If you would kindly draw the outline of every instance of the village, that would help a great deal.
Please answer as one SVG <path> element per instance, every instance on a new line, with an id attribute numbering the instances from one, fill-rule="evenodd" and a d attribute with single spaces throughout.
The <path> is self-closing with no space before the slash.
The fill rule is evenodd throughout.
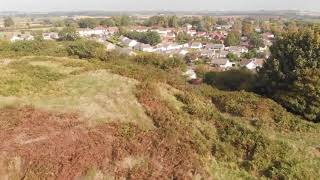
<path id="1" fill-rule="evenodd" d="M 179 27 L 170 27 L 148 26 L 137 24 L 124 27 L 114 26 L 104 26 L 98 25 L 94 27 L 87 27 L 85 28 L 77 27 L 77 33 L 82 38 L 94 40 L 105 45 L 107 51 L 111 51 L 115 50 L 121 53 L 132 56 L 142 52 L 147 53 L 157 53 L 172 56 L 180 56 L 185 58 L 189 67 L 186 73 L 191 80 L 197 78 L 194 68 L 194 64 L 204 64 L 210 67 L 211 71 L 223 71 L 235 68 L 245 68 L 254 71 L 261 67 L 270 54 L 269 49 L 275 39 L 275 35 L 269 31 L 263 30 L 259 24 L 254 26 L 255 21 L 250 22 L 252 32 L 244 34 L 244 27 L 236 29 L 238 19 L 233 18 L 229 18 L 222 24 L 213 24 L 204 30 L 194 25 L 188 23 L 184 24 Z M 150 44 L 138 41 L 139 39 L 130 38 L 127 34 L 134 33 L 143 34 L 150 32 L 159 39 L 156 43 Z M 35 40 L 34 34 L 26 31 L 22 33 L 15 33 L 9 38 L 11 42 Z M 59 40 L 59 31 L 54 32 L 43 32 L 42 35 L 43 40 Z M 253 41 L 250 35 L 254 34 L 255 38 Z M 123 33 L 124 30 L 129 33 Z"/>

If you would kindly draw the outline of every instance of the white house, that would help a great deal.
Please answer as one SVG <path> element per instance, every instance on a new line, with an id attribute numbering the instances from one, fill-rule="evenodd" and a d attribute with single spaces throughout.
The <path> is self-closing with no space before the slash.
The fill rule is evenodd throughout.
<path id="1" fill-rule="evenodd" d="M 163 43 L 161 44 L 160 44 L 156 46 L 155 51 L 161 52 L 168 51 L 178 50 L 183 48 L 183 45 L 180 45 L 176 43 Z"/>
<path id="2" fill-rule="evenodd" d="M 105 42 L 104 44 L 105 46 L 107 51 L 111 51 L 116 49 L 116 45 L 114 45 L 114 44 L 109 42 Z"/>
<path id="3" fill-rule="evenodd" d="M 78 32 L 81 37 L 89 37 L 94 35 L 96 36 L 100 36 L 109 34 L 109 33 L 108 29 L 106 29 L 102 27 L 98 27 L 94 29 L 88 29 L 90 28 L 84 29 L 80 29 Z"/>
<path id="4" fill-rule="evenodd" d="M 126 37 L 122 37 L 124 38 L 120 39 L 121 43 L 125 46 L 132 48 L 138 44 L 139 43 L 135 40 L 130 39 Z"/>
<path id="5" fill-rule="evenodd" d="M 46 40 L 55 40 L 59 39 L 59 36 L 57 32 L 51 32 L 47 33 L 43 33 L 43 39 Z"/>
<path id="6" fill-rule="evenodd" d="M 185 76 L 190 80 L 192 80 L 197 79 L 197 75 L 195 71 L 193 69 L 189 68 L 183 75 Z"/>
<path id="7" fill-rule="evenodd" d="M 190 24 L 186 24 L 183 26 L 185 31 L 187 31 L 191 30 L 193 26 Z"/>
<path id="8" fill-rule="evenodd" d="M 244 67 L 250 70 L 255 70 L 259 67 L 262 67 L 264 63 L 264 59 L 251 59 L 247 60 L 243 60 L 240 62 L 240 66 L 243 67 Z"/>
<path id="9" fill-rule="evenodd" d="M 136 50 L 146 52 L 154 52 L 155 51 L 153 47 L 151 45 L 142 43 L 139 43 L 133 47 L 135 51 Z"/>
<path id="10" fill-rule="evenodd" d="M 202 43 L 198 42 L 195 42 L 191 44 L 190 48 L 193 49 L 201 49 L 203 47 Z"/>
<path id="11" fill-rule="evenodd" d="M 29 34 L 16 34 L 18 35 L 13 35 L 10 39 L 11 42 L 22 41 L 29 41 L 34 40 L 34 36 L 33 36 Z"/>
<path id="12" fill-rule="evenodd" d="M 228 48 L 229 52 L 238 53 L 247 53 L 248 52 L 248 48 L 241 46 L 231 46 Z"/>
<path id="13" fill-rule="evenodd" d="M 181 49 L 179 52 L 179 54 L 184 56 L 189 53 L 189 51 L 185 49 Z"/>
<path id="14" fill-rule="evenodd" d="M 225 69 L 226 69 L 230 68 L 234 66 L 234 63 L 231 62 L 227 59 L 213 59 L 211 63 L 213 66 L 219 67 Z"/>
<path id="15" fill-rule="evenodd" d="M 225 48 L 224 44 L 214 44 L 211 43 L 207 44 L 205 48 L 209 50 L 220 50 L 220 51 L 224 49 Z"/>

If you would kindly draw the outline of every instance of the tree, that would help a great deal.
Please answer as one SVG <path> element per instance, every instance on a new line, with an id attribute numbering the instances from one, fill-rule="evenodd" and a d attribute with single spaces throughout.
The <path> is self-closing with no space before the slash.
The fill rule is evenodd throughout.
<path id="1" fill-rule="evenodd" d="M 152 45 L 155 45 L 161 42 L 161 38 L 159 34 L 156 32 L 151 31 L 145 32 L 140 32 L 134 31 L 132 32 L 125 32 L 125 36 L 131 39 L 134 39 L 140 42 Z"/>
<path id="2" fill-rule="evenodd" d="M 240 33 L 236 31 L 231 31 L 228 35 L 225 40 L 225 45 L 228 46 L 236 46 L 240 44 L 240 40 L 241 36 L 240 38 Z"/>
<path id="3" fill-rule="evenodd" d="M 116 25 L 115 21 L 112 19 L 102 19 L 104 20 L 100 21 L 100 25 L 103 26 L 112 27 Z"/>
<path id="4" fill-rule="evenodd" d="M 80 38 L 78 33 L 76 29 L 77 28 L 71 27 L 67 27 L 63 28 L 59 33 L 59 36 L 61 41 L 74 41 Z"/>
<path id="5" fill-rule="evenodd" d="M 203 21 L 205 31 L 207 32 L 211 32 L 213 28 L 213 27 L 215 24 L 216 23 L 214 18 L 209 16 L 205 16 L 202 21 Z"/>
<path id="6" fill-rule="evenodd" d="M 260 34 L 256 33 L 251 33 L 249 36 L 249 42 L 250 46 L 254 48 L 265 47 L 264 41 L 263 40 Z"/>
<path id="7" fill-rule="evenodd" d="M 184 44 L 190 42 L 190 41 L 192 38 L 190 35 L 184 32 L 180 32 L 180 34 L 179 32 L 176 38 L 176 41 L 180 44 Z"/>
<path id="8" fill-rule="evenodd" d="M 169 19 L 168 22 L 169 27 L 176 28 L 179 26 L 179 22 L 178 24 L 179 20 L 177 16 L 171 16 L 167 18 Z"/>
<path id="9" fill-rule="evenodd" d="M 85 18 L 87 19 L 81 19 L 78 23 L 79 27 L 82 28 L 89 28 L 93 29 L 93 28 L 97 27 L 98 23 L 99 24 L 97 20 L 95 19 L 89 18 Z"/>
<path id="10" fill-rule="evenodd" d="M 243 36 L 249 36 L 252 32 L 253 34 L 253 26 L 251 22 L 247 20 L 244 20 L 242 24 L 242 32 Z"/>
<path id="11" fill-rule="evenodd" d="M 282 35 L 270 49 L 271 53 L 270 59 L 265 64 L 258 72 L 259 83 L 257 87 L 257 92 L 272 98 L 294 113 L 301 115 L 310 120 L 320 122 L 320 68 L 320 30 L 305 29 L 298 32 L 290 32 Z"/>
<path id="12" fill-rule="evenodd" d="M 10 17 L 6 18 L 4 20 L 4 26 L 6 27 L 10 27 L 14 25 L 15 24 L 12 18 Z"/>
<path id="13" fill-rule="evenodd" d="M 237 91 L 244 90 L 248 91 L 252 90 L 252 85 L 255 84 L 256 78 L 256 77 L 253 72 L 245 68 L 241 68 L 239 69 L 232 69 L 227 71 L 221 72 L 210 72 L 205 74 L 204 78 L 204 82 L 217 88 L 221 90 L 233 91 Z"/>
<path id="14" fill-rule="evenodd" d="M 227 56 L 228 59 L 232 62 L 238 62 L 240 59 L 236 54 L 232 53 L 228 53 Z"/>
<path id="15" fill-rule="evenodd" d="M 129 26 L 131 24 L 131 20 L 129 16 L 120 16 L 118 17 L 113 17 L 112 19 L 115 23 L 116 26 Z"/>
<path id="16" fill-rule="evenodd" d="M 228 24 L 227 21 L 223 20 L 225 19 L 219 18 L 218 19 L 216 23 L 219 25 L 227 25 Z"/>
<path id="17" fill-rule="evenodd" d="M 159 34 L 157 32 L 149 31 L 148 31 L 142 39 L 141 41 L 144 43 L 148 44 L 153 45 L 159 44 L 161 42 L 161 38 Z"/>

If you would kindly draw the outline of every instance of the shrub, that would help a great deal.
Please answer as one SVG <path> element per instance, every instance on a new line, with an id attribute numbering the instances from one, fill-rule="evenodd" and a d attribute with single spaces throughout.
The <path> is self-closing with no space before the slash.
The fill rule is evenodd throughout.
<path id="1" fill-rule="evenodd" d="M 78 40 L 73 42 L 72 42 L 68 45 L 67 50 L 70 56 L 76 56 L 80 58 L 80 59 L 87 58 L 85 59 L 98 58 L 104 58 L 105 54 L 103 53 L 105 52 L 104 47 L 103 45 L 94 41 L 88 40 Z"/>
<path id="2" fill-rule="evenodd" d="M 204 75 L 204 82 L 213 86 L 221 90 L 230 90 L 228 91 L 244 90 L 248 91 L 252 90 L 253 86 L 255 83 L 256 79 L 255 74 L 250 71 L 246 69 L 233 69 L 228 71 L 222 72 L 210 72 Z"/>

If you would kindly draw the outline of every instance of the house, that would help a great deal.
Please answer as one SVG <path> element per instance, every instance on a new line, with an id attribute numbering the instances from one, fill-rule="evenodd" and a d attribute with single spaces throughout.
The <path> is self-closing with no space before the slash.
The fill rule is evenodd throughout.
<path id="1" fill-rule="evenodd" d="M 185 32 L 187 32 L 192 29 L 193 26 L 190 24 L 185 24 L 183 27 Z"/>
<path id="2" fill-rule="evenodd" d="M 213 58 L 216 54 L 214 50 L 204 49 L 202 51 L 201 49 L 200 55 L 203 57 Z"/>
<path id="3" fill-rule="evenodd" d="M 262 32 L 262 29 L 260 27 L 256 27 L 255 30 L 255 32 L 260 33 Z"/>
<path id="4" fill-rule="evenodd" d="M 134 26 L 129 28 L 130 30 L 131 31 L 142 32 L 146 32 L 150 30 L 150 28 L 149 27 L 141 26 Z"/>
<path id="5" fill-rule="evenodd" d="M 119 28 L 117 27 L 108 27 L 107 30 L 107 35 L 113 35 L 119 32 Z"/>
<path id="6" fill-rule="evenodd" d="M 214 32 L 209 35 L 209 36 L 212 40 L 213 39 L 217 41 L 223 41 L 225 38 L 225 34 L 220 32 Z"/>
<path id="7" fill-rule="evenodd" d="M 205 47 L 206 49 L 211 50 L 219 50 L 220 51 L 224 49 L 225 48 L 224 44 L 217 44 L 209 43 L 211 44 L 207 44 Z"/>
<path id="8" fill-rule="evenodd" d="M 108 29 L 101 27 L 97 27 L 93 29 L 85 28 L 87 29 L 80 29 L 78 32 L 81 37 L 99 36 L 107 35 L 109 34 Z"/>
<path id="9" fill-rule="evenodd" d="M 165 38 L 167 41 L 174 41 L 176 38 L 176 34 L 174 32 L 171 32 L 167 33 L 167 34 Z"/>
<path id="10" fill-rule="evenodd" d="M 250 70 L 255 70 L 259 67 L 261 68 L 263 65 L 265 61 L 264 59 L 244 59 L 246 60 L 242 60 L 240 63 L 240 66 L 243 67 L 244 67 Z"/>
<path id="11" fill-rule="evenodd" d="M 168 28 L 161 28 L 157 29 L 154 29 L 151 31 L 156 32 L 160 35 L 161 38 L 166 38 L 168 34 L 168 33 L 172 33 L 173 32 L 172 29 Z"/>
<path id="12" fill-rule="evenodd" d="M 185 49 L 181 49 L 178 53 L 180 55 L 184 56 L 188 54 L 189 52 L 189 51 Z"/>
<path id="13" fill-rule="evenodd" d="M 205 37 L 207 34 L 207 32 L 197 32 L 196 35 L 198 37 Z"/>
<path id="14" fill-rule="evenodd" d="M 188 80 L 193 80 L 197 79 L 197 75 L 195 71 L 192 69 L 190 68 L 182 75 L 186 76 Z"/>
<path id="15" fill-rule="evenodd" d="M 234 63 L 230 62 L 229 59 L 228 59 L 222 58 L 224 59 L 213 59 L 211 62 L 212 65 L 216 67 L 220 67 L 221 68 L 226 69 L 230 68 L 234 66 Z"/>
<path id="16" fill-rule="evenodd" d="M 114 45 L 114 44 L 109 42 L 105 42 L 104 44 L 105 46 L 107 51 L 111 51 L 116 49 L 116 45 Z"/>
<path id="17" fill-rule="evenodd" d="M 231 46 L 226 49 L 229 51 L 229 52 L 234 54 L 238 56 L 238 57 L 242 57 L 240 56 L 244 53 L 248 53 L 248 48 L 241 46 Z"/>
<path id="18" fill-rule="evenodd" d="M 130 56 L 135 56 L 138 54 L 136 53 L 131 49 L 129 48 L 119 48 L 119 53 L 124 54 Z"/>
<path id="19" fill-rule="evenodd" d="M 176 43 L 163 43 L 158 45 L 157 45 L 155 49 L 156 51 L 161 52 L 174 50 L 178 50 L 183 48 L 183 45 L 180 45 Z"/>
<path id="20" fill-rule="evenodd" d="M 262 34 L 263 39 L 267 39 L 270 40 L 275 38 L 275 35 L 269 32 L 266 32 Z"/>
<path id="21" fill-rule="evenodd" d="M 189 30 L 188 29 L 187 34 L 193 37 L 194 36 L 197 34 L 196 30 Z"/>
<path id="22" fill-rule="evenodd" d="M 241 46 L 231 46 L 228 48 L 229 52 L 236 53 L 247 53 L 248 52 L 248 48 Z"/>
<path id="23" fill-rule="evenodd" d="M 135 40 L 133 40 L 126 37 L 122 37 L 120 40 L 122 45 L 129 47 L 131 47 L 131 48 L 137 45 L 139 43 Z"/>
<path id="24" fill-rule="evenodd" d="M 216 56 L 214 57 L 219 58 L 226 58 L 229 53 L 228 51 L 222 50 L 220 52 L 216 53 Z"/>
<path id="25" fill-rule="evenodd" d="M 17 34 L 13 35 L 10 39 L 11 42 L 22 41 L 29 41 L 34 40 L 34 35 L 33 37 L 30 33 L 26 33 L 24 34 Z"/>
<path id="26" fill-rule="evenodd" d="M 198 42 L 193 42 L 190 47 L 192 49 L 201 49 L 203 47 L 202 43 Z"/>
<path id="27" fill-rule="evenodd" d="M 43 39 L 46 40 L 55 40 L 59 39 L 59 37 L 58 33 L 54 32 L 50 32 L 48 33 L 43 33 Z"/>
<path id="28" fill-rule="evenodd" d="M 140 43 L 136 44 L 133 48 L 135 50 L 146 52 L 154 52 L 155 51 L 151 45 L 142 43 Z"/>

